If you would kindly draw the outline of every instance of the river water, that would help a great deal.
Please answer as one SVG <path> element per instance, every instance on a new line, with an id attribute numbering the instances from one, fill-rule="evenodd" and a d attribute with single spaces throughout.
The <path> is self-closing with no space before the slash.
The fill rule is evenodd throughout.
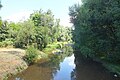
<path id="1" fill-rule="evenodd" d="M 61 55 L 51 56 L 49 60 L 43 60 L 33 65 L 29 66 L 27 70 L 23 71 L 23 72 L 9 78 L 8 80 L 120 80 L 120 78 L 116 77 L 112 76 L 114 75 L 108 71 L 103 67 L 102 66 L 100 63 L 95 62 L 83 63 L 83 62 L 75 64 L 74 62 L 75 58 L 73 53 L 70 51 L 72 51 L 71 48 L 66 48 L 64 53 L 59 54 Z"/>

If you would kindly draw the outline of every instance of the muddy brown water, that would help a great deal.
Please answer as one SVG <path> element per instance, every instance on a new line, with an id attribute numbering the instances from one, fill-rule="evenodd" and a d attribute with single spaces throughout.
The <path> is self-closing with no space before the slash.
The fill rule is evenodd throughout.
<path id="1" fill-rule="evenodd" d="M 120 78 L 116 77 L 114 77 L 114 75 L 108 71 L 100 64 L 96 62 L 84 63 L 75 64 L 74 62 L 75 58 L 73 54 L 68 56 L 67 54 L 67 56 L 63 53 L 61 56 L 57 57 L 58 56 L 52 57 L 50 61 L 47 61 L 39 62 L 33 65 L 29 66 L 27 70 L 23 71 L 23 72 L 18 74 L 14 76 L 12 76 L 7 80 L 120 80 Z"/>

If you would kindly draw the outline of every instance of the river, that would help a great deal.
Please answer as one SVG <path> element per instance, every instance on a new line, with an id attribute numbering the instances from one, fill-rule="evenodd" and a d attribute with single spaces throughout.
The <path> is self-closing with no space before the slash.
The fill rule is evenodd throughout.
<path id="1" fill-rule="evenodd" d="M 120 80 L 120 78 L 116 77 L 114 77 L 114 75 L 105 69 L 100 63 L 94 62 L 85 63 L 81 62 L 76 64 L 74 60 L 75 60 L 74 53 L 73 55 L 72 48 L 69 47 L 64 49 L 64 53 L 62 53 L 58 55 L 58 54 L 55 56 L 50 56 L 50 59 L 48 60 L 43 60 L 35 64 L 28 67 L 28 69 L 14 76 L 12 76 L 7 80 Z"/>

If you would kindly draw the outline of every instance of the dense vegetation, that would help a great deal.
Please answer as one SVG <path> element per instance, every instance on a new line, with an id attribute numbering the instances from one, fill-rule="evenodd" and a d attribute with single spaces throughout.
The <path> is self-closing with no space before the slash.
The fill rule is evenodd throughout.
<path id="1" fill-rule="evenodd" d="M 71 21 L 74 25 L 75 29 L 73 31 L 73 39 L 75 43 L 75 50 L 79 50 L 81 52 L 76 54 L 77 55 L 81 55 L 81 54 L 87 57 L 90 57 L 94 59 L 98 59 L 102 61 L 107 62 L 114 64 L 120 64 L 120 0 L 82 0 L 83 4 L 82 5 L 76 4 L 70 7 L 69 10 L 70 11 L 69 14 L 71 17 Z"/>
<path id="2" fill-rule="evenodd" d="M 49 10 L 45 12 L 42 9 L 34 11 L 30 16 L 29 19 L 28 19 L 24 21 L 20 21 L 16 23 L 14 22 L 3 21 L 0 17 L 0 47 L 11 47 L 27 49 L 26 52 L 26 56 L 24 58 L 25 61 L 29 64 L 33 63 L 39 56 L 38 52 L 39 54 L 40 52 L 38 50 L 42 51 L 48 54 L 48 53 L 52 53 L 52 51 L 59 47 L 60 49 L 61 45 L 61 44 L 58 43 L 65 42 L 71 42 L 71 36 L 72 38 L 71 32 L 71 28 L 65 27 L 60 25 L 60 19 L 55 19 L 53 13 Z M 0 5 L 0 9 L 2 6 L 3 5 Z M 54 46 L 49 46 L 49 45 L 53 45 Z M 40 54 L 41 55 L 44 53 Z"/>
<path id="3" fill-rule="evenodd" d="M 13 47 L 22 48 L 27 48 L 27 46 L 32 45 L 36 48 L 40 50 L 43 50 L 48 44 L 52 44 L 54 42 L 67 41 L 71 41 L 71 29 L 67 27 L 62 27 L 64 26 L 59 25 L 60 20 L 59 19 L 55 19 L 54 16 L 50 10 L 49 10 L 45 12 L 44 12 L 41 10 L 37 11 L 35 11 L 35 12 L 31 14 L 29 19 L 25 21 L 16 23 L 12 22 L 2 21 L 0 18 L 0 47 L 5 47 L 10 46 L 12 45 Z"/>

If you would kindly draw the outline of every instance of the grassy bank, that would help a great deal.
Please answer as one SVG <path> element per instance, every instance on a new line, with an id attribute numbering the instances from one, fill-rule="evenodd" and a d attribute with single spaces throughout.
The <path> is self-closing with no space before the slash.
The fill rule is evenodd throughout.
<path id="1" fill-rule="evenodd" d="M 41 51 L 37 50 L 39 49 L 34 48 L 34 46 L 29 46 L 26 50 L 26 56 L 25 54 L 24 59 L 24 60 L 29 64 L 27 65 L 32 64 L 36 62 L 41 59 L 46 58 L 48 58 L 48 54 L 49 55 L 53 54 L 57 52 L 61 52 L 62 51 L 58 49 L 60 49 L 66 44 L 68 43 L 66 42 L 55 42 L 51 44 L 48 44 L 46 48 L 45 48 Z"/>
<path id="2" fill-rule="evenodd" d="M 120 65 L 118 64 L 114 64 L 106 62 L 103 62 L 103 66 L 111 72 L 119 75 L 120 77 Z"/>
<path id="3" fill-rule="evenodd" d="M 56 52 L 60 52 L 59 48 L 60 49 L 62 49 L 64 45 L 68 43 L 66 42 L 55 42 L 52 44 L 47 45 L 47 47 L 42 50 L 44 51 L 40 51 L 32 46 L 29 46 L 26 50 L 13 48 L 14 49 L 7 48 L 3 49 L 2 47 L 0 50 L 0 61 L 2 61 L 2 63 L 0 63 L 0 80 L 7 80 L 8 77 L 12 75 L 14 75 L 26 69 L 27 69 L 28 65 L 32 64 L 38 61 L 40 61 L 40 59 L 47 58 L 48 58 L 49 55 L 52 55 Z"/>
<path id="4" fill-rule="evenodd" d="M 102 63 L 102 64 L 105 68 L 111 72 L 120 76 L 120 64 L 115 64 L 107 61 L 103 59 L 98 58 L 94 58 L 92 57 L 93 60 L 98 62 Z"/>
<path id="5" fill-rule="evenodd" d="M 89 61 L 91 60 L 102 64 L 102 66 L 106 68 L 109 72 L 113 73 L 114 76 L 117 77 L 119 76 L 120 78 L 120 64 L 117 64 L 116 62 L 116 64 L 112 62 L 110 62 L 104 58 L 95 57 L 91 56 L 87 56 L 87 57 L 82 54 L 81 55 L 79 54 L 80 55 L 76 54 L 81 52 L 75 51 L 77 52 L 74 52 L 77 60 L 79 60 L 79 63 L 82 59 L 82 62 L 86 63 L 84 62 Z"/>

